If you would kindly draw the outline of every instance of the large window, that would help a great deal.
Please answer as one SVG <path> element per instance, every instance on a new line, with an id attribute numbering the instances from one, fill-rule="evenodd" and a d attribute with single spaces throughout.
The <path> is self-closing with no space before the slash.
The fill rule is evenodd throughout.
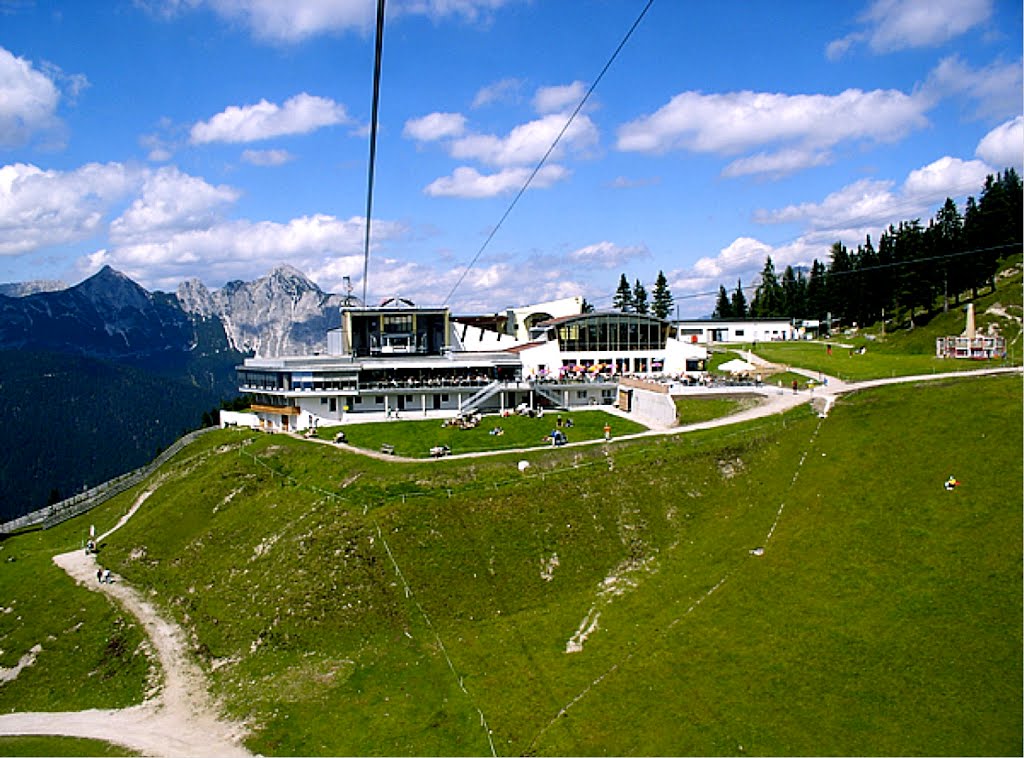
<path id="1" fill-rule="evenodd" d="M 598 314 L 583 317 L 559 325 L 557 332 L 560 349 L 566 352 L 615 352 L 657 350 L 664 349 L 668 335 L 668 324 L 658 319 L 632 314 Z"/>

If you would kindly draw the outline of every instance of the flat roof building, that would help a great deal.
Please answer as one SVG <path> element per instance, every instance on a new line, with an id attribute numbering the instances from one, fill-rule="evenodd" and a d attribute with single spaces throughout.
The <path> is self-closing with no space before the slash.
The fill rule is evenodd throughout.
<path id="1" fill-rule="evenodd" d="M 376 308 L 344 308 L 341 327 L 328 332 L 327 355 L 249 358 L 237 370 L 240 391 L 253 397 L 253 407 L 263 428 L 293 430 L 343 423 L 352 414 L 376 413 L 385 418 L 404 415 L 449 417 L 476 411 L 499 412 L 520 406 L 561 408 L 614 403 L 620 376 L 663 377 L 703 372 L 706 348 L 680 340 L 675 325 L 651 316 L 613 312 L 568 315 L 535 323 L 525 340 L 453 319 L 447 308 L 418 308 L 408 301 L 391 300 Z"/>

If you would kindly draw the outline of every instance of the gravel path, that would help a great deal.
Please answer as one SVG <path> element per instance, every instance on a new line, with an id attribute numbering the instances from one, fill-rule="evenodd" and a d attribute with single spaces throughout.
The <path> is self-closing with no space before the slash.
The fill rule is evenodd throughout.
<path id="1" fill-rule="evenodd" d="M 55 556 L 53 560 L 77 582 L 91 590 L 104 592 L 141 623 L 159 659 L 164 677 L 160 695 L 140 705 L 124 709 L 63 712 L 17 713 L 0 716 L 0 735 L 60 735 L 98 739 L 124 746 L 147 755 L 164 756 L 246 756 L 251 754 L 241 745 L 246 732 L 242 725 L 223 720 L 209 695 L 205 675 L 188 655 L 182 631 L 176 624 L 167 620 L 136 590 L 115 576 L 112 584 L 98 583 L 96 575 L 99 565 L 95 556 L 77 550 Z M 159 485 L 158 481 L 138 497 L 130 510 L 113 529 L 96 539 L 98 544 L 126 522 Z"/>

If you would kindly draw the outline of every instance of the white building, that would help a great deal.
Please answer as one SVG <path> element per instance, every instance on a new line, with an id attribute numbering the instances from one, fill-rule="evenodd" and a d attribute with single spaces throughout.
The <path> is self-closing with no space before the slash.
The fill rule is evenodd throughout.
<path id="1" fill-rule="evenodd" d="M 448 417 L 473 411 L 499 412 L 519 406 L 560 408 L 615 403 L 618 378 L 624 375 L 655 377 L 703 372 L 706 348 L 679 340 L 675 326 L 651 316 L 616 313 L 578 314 L 545 320 L 532 328 L 529 340 L 520 341 L 508 334 L 454 321 L 446 308 L 417 308 L 407 301 L 394 300 L 378 308 L 344 308 L 341 327 L 328 333 L 328 355 L 248 359 L 237 369 L 240 391 L 253 397 L 253 407 L 263 428 L 293 430 L 343 423 L 351 414 Z"/>
<path id="2" fill-rule="evenodd" d="M 802 338 L 799 331 L 789 319 L 779 318 L 775 319 L 703 319 L 674 321 L 681 339 L 697 344 L 766 342 L 792 340 Z"/>

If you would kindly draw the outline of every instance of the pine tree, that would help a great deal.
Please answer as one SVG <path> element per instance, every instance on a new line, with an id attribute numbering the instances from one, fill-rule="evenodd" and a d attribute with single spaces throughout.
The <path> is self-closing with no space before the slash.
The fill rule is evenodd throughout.
<path id="1" fill-rule="evenodd" d="M 727 319 L 732 318 L 732 306 L 728 295 L 724 286 L 720 285 L 717 302 L 712 317 L 714 319 Z"/>
<path id="2" fill-rule="evenodd" d="M 624 273 L 621 274 L 618 287 L 612 301 L 612 307 L 622 312 L 631 312 L 634 310 L 633 305 L 633 293 Z"/>
<path id="3" fill-rule="evenodd" d="M 750 312 L 752 316 L 761 318 L 768 317 L 776 317 L 782 315 L 783 299 L 782 287 L 777 277 L 772 259 L 768 256 L 761 274 L 761 282 L 756 289 L 754 298 L 751 303 Z"/>
<path id="4" fill-rule="evenodd" d="M 826 268 L 819 260 L 814 259 L 808 279 L 806 290 L 807 294 L 806 317 L 814 320 L 825 321 L 829 308 L 826 289 Z"/>
<path id="5" fill-rule="evenodd" d="M 798 275 L 792 266 L 787 265 L 783 275 L 781 284 L 782 290 L 782 300 L 781 315 L 791 319 L 802 318 L 805 312 L 806 284 L 802 274 Z"/>
<path id="6" fill-rule="evenodd" d="M 741 280 L 738 279 L 736 289 L 732 295 L 731 300 L 731 318 L 742 319 L 748 317 L 749 313 L 746 299 L 743 290 Z"/>
<path id="7" fill-rule="evenodd" d="M 671 315 L 674 304 L 674 300 L 669 289 L 666 277 L 660 269 L 654 286 L 652 306 L 652 313 L 659 318 L 666 319 Z"/>
<path id="8" fill-rule="evenodd" d="M 647 314 L 649 310 L 648 303 L 648 295 L 646 290 L 640 280 L 636 279 L 633 289 L 632 302 L 634 311 L 639 314 Z"/>

